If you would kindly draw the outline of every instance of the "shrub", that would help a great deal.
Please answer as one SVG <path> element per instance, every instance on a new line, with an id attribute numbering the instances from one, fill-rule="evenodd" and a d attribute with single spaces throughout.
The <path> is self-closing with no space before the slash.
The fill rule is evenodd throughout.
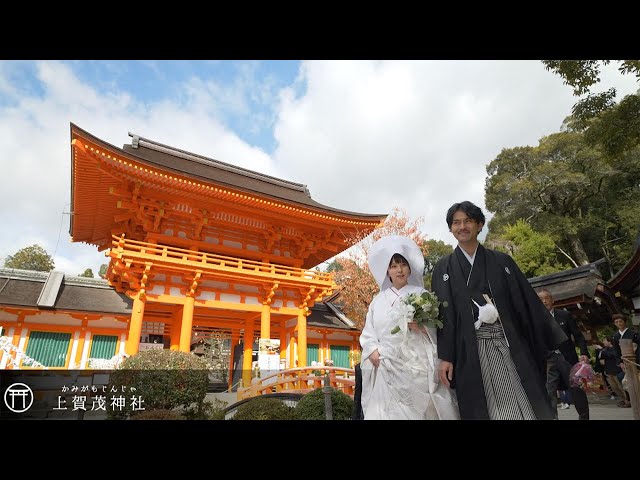
<path id="1" fill-rule="evenodd" d="M 214 397 L 213 402 L 208 401 L 204 401 L 201 407 L 192 408 L 192 407 L 186 409 L 181 413 L 189 420 L 225 420 L 225 408 L 228 403 Z"/>
<path id="2" fill-rule="evenodd" d="M 292 419 L 292 408 L 288 407 L 281 401 L 277 399 L 261 396 L 254 398 L 239 406 L 235 415 L 231 418 L 234 420 L 288 420 Z"/>
<path id="3" fill-rule="evenodd" d="M 294 418 L 300 420 L 326 420 L 324 394 L 321 387 L 301 397 L 294 410 Z M 334 420 L 347 420 L 351 419 L 353 408 L 353 399 L 341 391 L 332 388 L 331 397 L 331 401 Z"/>
<path id="4" fill-rule="evenodd" d="M 135 414 L 130 417 L 131 420 L 186 420 L 179 412 L 163 409 L 156 409 L 154 410 L 146 410 Z"/>
<path id="5" fill-rule="evenodd" d="M 200 409 L 208 387 L 208 364 L 198 356 L 189 353 L 169 350 L 147 350 L 127 358 L 118 368 L 111 373 L 108 391 L 124 392 L 120 393 L 126 400 L 126 404 L 121 410 L 108 408 L 109 417 L 122 417 L 132 412 L 131 397 L 140 397 L 145 410 L 165 409 L 170 410 L 180 406 L 187 407 L 196 402 Z M 108 393 L 109 406 L 111 396 L 120 394 Z"/>

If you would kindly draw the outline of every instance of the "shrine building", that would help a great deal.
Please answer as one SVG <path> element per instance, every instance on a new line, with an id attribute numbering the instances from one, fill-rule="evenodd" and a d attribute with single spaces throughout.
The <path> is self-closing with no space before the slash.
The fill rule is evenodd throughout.
<path id="1" fill-rule="evenodd" d="M 231 358 L 236 350 L 242 352 L 242 380 L 245 385 L 251 381 L 252 349 L 258 338 L 280 340 L 280 358 L 284 368 L 308 366 L 312 360 L 332 359 L 350 367 L 350 352 L 358 349 L 359 330 L 330 302 L 337 288 L 331 275 L 313 268 L 350 247 L 355 234 L 368 234 L 385 220 L 386 214 L 363 214 L 326 206 L 314 201 L 305 185 L 265 175 L 172 147 L 130 133 L 132 143 L 120 149 L 71 124 L 71 240 L 94 245 L 109 258 L 106 280 L 65 276 L 62 272 L 32 272 L 0 270 L 0 325 L 12 348 L 0 350 L 0 368 L 13 368 L 17 351 L 49 368 L 89 368 L 91 359 L 107 359 L 119 353 L 134 355 L 153 338 L 164 348 L 189 352 L 198 339 L 216 338 L 228 341 Z M 224 368 L 231 368 L 235 359 L 229 358 Z"/>

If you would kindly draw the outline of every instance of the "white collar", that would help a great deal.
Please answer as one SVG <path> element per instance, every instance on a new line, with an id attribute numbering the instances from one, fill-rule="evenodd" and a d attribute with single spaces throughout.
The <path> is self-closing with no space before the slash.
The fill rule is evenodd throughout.
<path id="1" fill-rule="evenodd" d="M 459 243 L 458 246 L 465 256 L 472 266 L 473 266 L 478 247 L 479 243 L 477 243 L 476 248 L 473 253 L 473 255 L 469 255 L 465 250 Z"/>
<path id="2" fill-rule="evenodd" d="M 628 329 L 628 327 L 625 328 L 625 329 L 621 331 L 622 330 L 618 330 L 618 333 L 619 331 L 621 338 L 624 334 Z"/>

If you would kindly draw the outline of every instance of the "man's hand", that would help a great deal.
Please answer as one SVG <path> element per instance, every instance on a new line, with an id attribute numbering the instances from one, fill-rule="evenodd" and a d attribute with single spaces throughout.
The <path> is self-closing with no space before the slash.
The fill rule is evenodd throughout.
<path id="1" fill-rule="evenodd" d="M 369 356 L 369 359 L 374 366 L 375 367 L 377 368 L 379 366 L 380 360 L 380 355 L 377 349 L 376 350 L 372 352 Z"/>
<path id="2" fill-rule="evenodd" d="M 450 387 L 450 381 L 452 380 L 453 372 L 453 363 L 446 361 L 442 360 L 439 366 L 439 377 L 441 382 L 448 387 Z"/>
<path id="3" fill-rule="evenodd" d="M 588 356 L 586 355 L 581 355 L 580 357 L 580 361 L 587 364 L 590 363 L 590 360 Z"/>

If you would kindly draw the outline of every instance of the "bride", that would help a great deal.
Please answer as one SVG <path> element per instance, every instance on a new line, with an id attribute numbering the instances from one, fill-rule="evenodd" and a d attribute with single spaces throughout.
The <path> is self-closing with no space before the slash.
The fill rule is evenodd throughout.
<path id="1" fill-rule="evenodd" d="M 401 299 L 412 293 L 424 293 L 423 282 L 424 258 L 418 246 L 410 238 L 395 235 L 382 238 L 372 246 L 368 260 L 369 268 L 381 289 L 369 306 L 365 325 L 360 337 L 362 352 L 362 407 L 365 419 L 460 419 L 454 392 L 438 381 L 436 329 L 410 322 L 396 334 L 390 333 L 398 324 Z"/>

